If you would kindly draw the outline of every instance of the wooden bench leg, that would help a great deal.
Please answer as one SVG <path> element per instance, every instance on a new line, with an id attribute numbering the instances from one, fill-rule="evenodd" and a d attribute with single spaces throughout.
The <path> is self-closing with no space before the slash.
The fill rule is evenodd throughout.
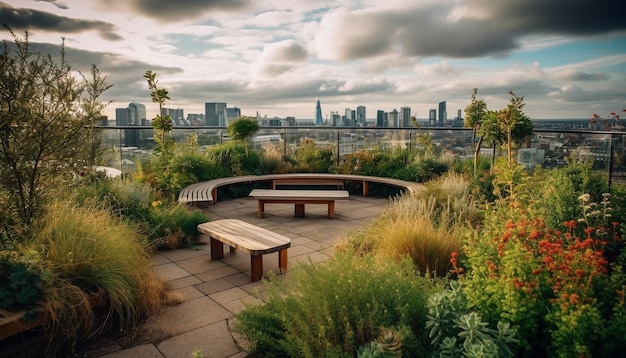
<path id="1" fill-rule="evenodd" d="M 264 214 L 264 201 L 260 200 L 258 202 L 258 216 L 259 218 L 263 218 Z"/>
<path id="2" fill-rule="evenodd" d="M 283 273 L 287 271 L 288 252 L 287 249 L 281 249 L 283 250 L 279 250 L 279 268 L 282 274 Z"/>
<path id="3" fill-rule="evenodd" d="M 210 238 L 210 243 L 211 259 L 214 260 L 219 259 L 224 257 L 224 250 L 223 243 L 213 238 Z"/>
<path id="4" fill-rule="evenodd" d="M 365 181 L 363 181 L 362 190 L 363 188 L 363 196 L 368 196 L 369 194 L 369 182 Z"/>
<path id="5" fill-rule="evenodd" d="M 328 204 L 328 218 L 330 219 L 334 219 L 335 215 L 335 202 L 333 201 L 329 201 Z"/>
<path id="6" fill-rule="evenodd" d="M 261 280 L 261 279 L 263 275 L 263 256 L 261 255 L 257 255 L 255 256 L 251 256 L 251 280 L 252 282 L 256 281 Z"/>
<path id="7" fill-rule="evenodd" d="M 305 217 L 305 204 L 295 204 L 295 211 L 294 216 L 297 217 Z"/>

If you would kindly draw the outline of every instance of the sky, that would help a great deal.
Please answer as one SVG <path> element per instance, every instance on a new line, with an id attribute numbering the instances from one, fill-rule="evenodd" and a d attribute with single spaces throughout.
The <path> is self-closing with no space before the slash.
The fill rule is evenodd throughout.
<path id="1" fill-rule="evenodd" d="M 320 100 L 324 117 L 362 105 L 367 107 L 367 118 L 375 118 L 377 110 L 390 111 L 408 106 L 417 118 L 428 118 L 428 110 L 437 108 L 439 102 L 447 101 L 448 118 L 453 118 L 470 103 L 474 87 L 491 110 L 503 109 L 511 99 L 510 91 L 524 98 L 524 112 L 532 119 L 589 118 L 594 113 L 607 117 L 626 108 L 626 19 L 619 1 L 613 0 L 174 0 L 0 0 L 0 20 L 23 39 L 27 31 L 32 50 L 56 53 L 64 38 L 68 61 L 73 69 L 87 73 L 94 63 L 112 86 L 100 99 L 111 102 L 103 112 L 114 120 L 116 108 L 125 108 L 131 101 L 146 104 L 149 119 L 157 115 L 158 107 L 150 101 L 150 91 L 143 76 L 149 70 L 156 72 L 160 87 L 168 90 L 170 98 L 165 107 L 184 109 L 185 113 L 204 113 L 204 102 L 226 102 L 229 107 L 239 107 L 244 116 L 314 118 L 316 100 Z M 0 28 L 0 39 L 14 41 L 8 30 Z"/>

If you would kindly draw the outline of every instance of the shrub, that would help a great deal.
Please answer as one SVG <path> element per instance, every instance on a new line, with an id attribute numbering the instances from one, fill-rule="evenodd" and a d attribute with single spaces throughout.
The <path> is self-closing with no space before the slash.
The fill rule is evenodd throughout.
<path id="1" fill-rule="evenodd" d="M 400 330 L 409 326 L 411 334 L 403 339 L 403 357 L 424 356 L 428 353 L 428 339 L 424 327 L 426 312 L 426 299 L 432 293 L 442 288 L 440 283 L 417 275 L 409 261 L 404 260 L 398 263 L 383 259 L 377 260 L 370 256 L 359 258 L 349 255 L 338 255 L 325 263 L 313 265 L 301 265 L 291 270 L 284 281 L 270 280 L 265 305 L 248 307 L 237 315 L 237 322 L 233 329 L 245 335 L 253 345 L 252 355 L 282 357 L 354 356 L 358 349 L 374 341 L 385 328 L 395 327 Z"/>
<path id="2" fill-rule="evenodd" d="M 33 244 L 33 248 L 39 252 L 45 269 L 52 273 L 45 283 L 43 288 L 50 314 L 45 327 L 51 350 L 74 345 L 82 340 L 98 334 L 117 323 L 125 330 L 159 308 L 163 287 L 152 273 L 145 240 L 126 224 L 110 216 L 108 211 L 97 207 L 85 208 L 67 200 L 53 202 L 47 209 L 47 214 L 37 222 Z"/>
<path id="3" fill-rule="evenodd" d="M 320 147 L 313 141 L 306 138 L 294 149 L 294 170 L 297 172 L 328 173 L 333 163 L 332 159 L 333 155 L 332 148 L 328 147 Z"/>
<path id="4" fill-rule="evenodd" d="M 468 192 L 468 186 L 460 176 L 445 176 L 440 180 L 429 184 L 423 192 L 416 194 L 406 194 L 393 198 L 385 208 L 382 214 L 361 230 L 350 232 L 346 241 L 338 246 L 338 250 L 348 250 L 360 255 L 372 253 L 391 257 L 397 260 L 409 255 L 420 272 L 430 272 L 442 276 L 447 275 L 451 267 L 449 260 L 451 254 L 462 247 L 462 230 L 468 222 L 475 224 L 480 220 L 480 216 Z"/>
<path id="5" fill-rule="evenodd" d="M 172 249 L 191 246 L 200 233 L 197 229 L 197 225 L 209 220 L 208 216 L 201 211 L 191 209 L 183 204 L 154 201 L 146 219 L 146 225 L 144 225 L 143 230 L 147 234 L 151 247 Z"/>
<path id="6" fill-rule="evenodd" d="M 219 167 L 227 169 L 230 174 L 225 176 L 254 175 L 262 174 L 262 162 L 260 153 L 253 151 L 247 152 L 247 146 L 240 141 L 230 141 L 230 142 L 209 148 L 206 153 L 209 159 Z"/>

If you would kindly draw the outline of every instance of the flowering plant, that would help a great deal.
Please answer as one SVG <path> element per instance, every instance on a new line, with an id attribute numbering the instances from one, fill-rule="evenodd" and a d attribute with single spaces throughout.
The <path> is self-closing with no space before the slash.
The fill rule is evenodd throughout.
<path id="1" fill-rule="evenodd" d="M 452 256 L 453 271 L 464 284 L 470 307 L 478 309 L 486 320 L 492 324 L 499 321 L 509 322 L 518 330 L 524 349 L 531 353 L 547 352 L 559 356 L 590 356 L 600 345 L 600 341 L 605 335 L 605 323 L 624 313 L 622 303 L 617 312 L 600 309 L 606 303 L 598 299 L 596 282 L 609 274 L 609 264 L 603 252 L 609 243 L 621 240 L 619 233 L 619 223 L 613 222 L 609 228 L 602 224 L 607 221 L 610 210 L 607 195 L 604 204 L 591 204 L 586 196 L 581 196 L 584 216 L 580 221 L 570 220 L 564 222 L 561 230 L 549 228 L 541 218 L 529 218 L 528 213 L 519 207 L 502 226 L 494 222 L 483 230 L 474 234 L 466 247 L 467 269 L 464 274 L 457 255 Z M 612 291 L 615 296 L 623 295 L 623 286 L 601 287 Z"/>

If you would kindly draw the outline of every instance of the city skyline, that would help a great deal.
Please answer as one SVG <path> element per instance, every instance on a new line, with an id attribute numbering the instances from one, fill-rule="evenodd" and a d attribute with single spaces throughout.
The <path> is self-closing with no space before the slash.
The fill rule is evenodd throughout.
<path id="1" fill-rule="evenodd" d="M 320 100 L 324 122 L 330 119 L 331 112 L 343 113 L 346 108 L 367 107 L 367 119 L 376 118 L 377 109 L 391 112 L 409 106 L 417 118 L 429 118 L 429 111 L 445 100 L 449 112 L 448 119 L 469 103 L 474 87 L 490 109 L 501 109 L 509 102 L 511 90 L 525 98 L 525 113 L 533 119 L 588 118 L 594 113 L 606 118 L 610 112 L 622 112 L 626 105 L 626 23 L 612 1 L 514 0 L 504 2 L 483 0 L 434 1 L 388 0 L 339 0 L 331 2 L 315 2 L 300 0 L 220 0 L 201 2 L 193 0 L 127 0 L 1 0 L 0 5 L 0 22 L 7 24 L 21 39 L 28 30 L 31 49 L 57 55 L 61 38 L 65 38 L 66 58 L 73 68 L 88 73 L 90 65 L 95 63 L 113 86 L 101 99 L 112 102 L 103 112 L 111 119 L 115 118 L 115 110 L 134 102 L 145 104 L 150 119 L 159 112 L 153 103 L 143 75 L 148 69 L 157 73 L 160 87 L 168 89 L 171 98 L 166 107 L 184 109 L 186 113 L 204 113 L 204 103 L 226 102 L 240 108 L 242 115 L 315 119 L 316 99 Z M 0 33 L 3 40 L 12 41 L 10 33 L 5 30 Z"/>

